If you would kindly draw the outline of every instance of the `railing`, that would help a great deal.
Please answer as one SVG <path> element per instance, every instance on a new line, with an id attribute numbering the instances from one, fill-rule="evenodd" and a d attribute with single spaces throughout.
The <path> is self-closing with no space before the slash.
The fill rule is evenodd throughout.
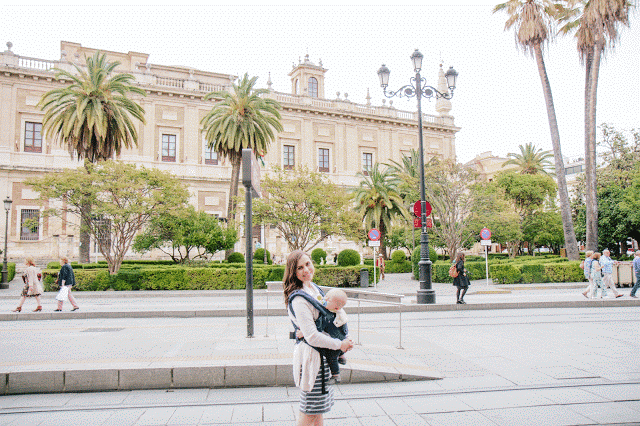
<path id="1" fill-rule="evenodd" d="M 208 83 L 199 82 L 199 91 L 208 93 L 213 92 L 219 91 L 223 91 L 226 89 L 225 86 Z"/>
<path id="2" fill-rule="evenodd" d="M 49 70 L 56 67 L 57 61 L 51 61 L 33 58 L 23 57 L 18 57 L 18 67 L 22 68 L 26 68 L 42 70 Z"/>
<path id="3" fill-rule="evenodd" d="M 184 81 L 185 80 L 166 77 L 160 77 L 156 76 L 156 85 L 163 86 L 179 88 L 184 88 Z"/>

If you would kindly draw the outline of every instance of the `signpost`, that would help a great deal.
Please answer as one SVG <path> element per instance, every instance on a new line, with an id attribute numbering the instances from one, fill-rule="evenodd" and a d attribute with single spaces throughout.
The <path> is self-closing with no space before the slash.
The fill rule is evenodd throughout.
<path id="1" fill-rule="evenodd" d="M 253 290 L 253 260 L 252 213 L 252 197 L 258 198 L 260 193 L 260 170 L 252 150 L 250 149 L 242 149 L 242 182 L 245 187 L 245 211 L 246 259 L 246 287 L 247 319 L 247 337 L 252 338 L 254 334 Z"/>
<path id="2" fill-rule="evenodd" d="M 481 245 L 484 246 L 485 250 L 485 256 L 486 278 L 486 282 L 487 286 L 489 285 L 488 270 L 488 251 L 487 247 L 492 245 L 491 244 L 491 231 L 487 228 L 483 228 L 480 233 L 481 241 Z"/>
<path id="3" fill-rule="evenodd" d="M 377 290 L 376 273 L 376 268 L 377 256 L 376 247 L 380 247 L 380 242 L 381 234 L 379 230 L 373 227 L 367 234 L 369 239 L 368 245 L 373 248 L 374 272 L 373 276 L 374 286 Z"/>

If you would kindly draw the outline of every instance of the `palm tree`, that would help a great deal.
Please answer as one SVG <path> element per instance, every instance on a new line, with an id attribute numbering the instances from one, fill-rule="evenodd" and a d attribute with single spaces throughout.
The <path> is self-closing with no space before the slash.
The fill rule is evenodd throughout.
<path id="1" fill-rule="evenodd" d="M 366 226 L 376 228 L 381 232 L 381 243 L 380 252 L 386 257 L 386 250 L 384 242 L 384 238 L 387 231 L 391 229 L 392 220 L 397 216 L 401 214 L 407 220 L 410 216 L 407 210 L 403 205 L 404 201 L 398 193 L 398 188 L 401 182 L 394 174 L 390 168 L 380 169 L 376 162 L 366 176 L 360 172 L 355 175 L 361 179 L 359 187 L 354 190 L 356 207 L 358 211 L 363 217 Z"/>
<path id="2" fill-rule="evenodd" d="M 548 159 L 554 156 L 550 151 L 544 151 L 540 148 L 536 148 L 531 142 L 524 145 L 519 145 L 520 153 L 508 153 L 507 155 L 510 159 L 503 164 L 502 167 L 509 165 L 516 165 L 521 174 L 544 174 L 549 175 L 546 169 L 552 166 L 552 162 Z"/>
<path id="3" fill-rule="evenodd" d="M 119 62 L 108 62 L 105 54 L 97 52 L 91 57 L 86 58 L 86 71 L 75 65 L 77 75 L 64 70 L 54 69 L 56 78 L 71 81 L 67 86 L 51 90 L 43 95 L 38 106 L 45 111 L 43 125 L 46 136 L 67 146 L 71 155 L 76 155 L 79 160 L 84 159 L 87 173 L 91 173 L 89 164 L 112 158 L 114 154 L 119 155 L 122 149 L 137 145 L 138 135 L 132 118 L 144 123 L 144 109 L 136 102 L 128 98 L 129 93 L 145 96 L 145 91 L 133 85 L 134 76 L 126 73 L 112 74 Z M 90 246 L 90 236 L 87 232 L 91 206 L 86 204 L 85 212 L 80 234 L 80 262 L 89 262 Z"/>
<path id="4" fill-rule="evenodd" d="M 265 89 L 254 89 L 258 77 L 249 78 L 246 73 L 238 84 L 234 84 L 231 92 L 223 91 L 213 92 L 206 95 L 205 99 L 221 99 L 201 121 L 209 147 L 214 149 L 221 156 L 230 159 L 232 170 L 227 215 L 227 219 L 232 222 L 235 213 L 240 168 L 242 156 L 242 149 L 252 149 L 257 157 L 265 155 L 270 144 L 275 138 L 274 130 L 283 131 L 280 112 L 281 106 L 276 100 L 263 97 L 269 91 Z"/>
<path id="5" fill-rule="evenodd" d="M 578 248 L 572 219 L 560 142 L 560 138 L 551 89 L 543 58 L 543 45 L 549 40 L 551 32 L 551 18 L 558 10 L 550 0 L 510 0 L 494 7 L 494 12 L 505 10 L 509 17 L 505 25 L 505 30 L 515 26 L 516 32 L 516 41 L 518 46 L 524 49 L 525 53 L 532 54 L 535 58 L 543 89 L 549 123 L 555 163 L 555 171 L 557 179 L 564 235 L 568 258 L 572 260 L 579 260 Z"/>
<path id="6" fill-rule="evenodd" d="M 577 45 L 580 57 L 585 66 L 585 178 L 586 232 L 586 249 L 596 251 L 598 246 L 598 212 L 596 188 L 596 117 L 597 89 L 601 59 L 603 53 L 608 46 L 613 47 L 619 36 L 618 29 L 618 24 L 629 25 L 629 9 L 634 5 L 626 0 L 568 0 L 568 8 L 564 9 L 560 20 L 568 22 L 561 28 L 561 32 L 566 33 L 576 29 Z M 577 20 L 571 20 L 574 16 L 578 16 Z"/>

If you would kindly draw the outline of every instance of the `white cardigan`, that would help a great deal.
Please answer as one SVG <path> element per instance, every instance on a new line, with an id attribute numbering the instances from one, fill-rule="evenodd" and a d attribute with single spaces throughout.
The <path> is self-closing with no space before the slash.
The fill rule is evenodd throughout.
<path id="1" fill-rule="evenodd" d="M 310 346 L 339 350 L 342 343 L 339 339 L 332 338 L 327 334 L 316 329 L 315 321 L 319 316 L 319 311 L 311 305 L 311 303 L 301 297 L 296 297 L 292 300 L 291 305 L 296 314 L 295 318 L 288 309 L 289 318 L 300 328 L 305 340 L 309 344 L 296 344 L 294 349 L 293 360 L 293 373 L 295 385 L 303 391 L 308 392 L 313 388 L 320 366 L 320 353 Z M 314 286 L 303 286 L 303 290 L 313 297 L 317 297 L 321 296 Z"/>

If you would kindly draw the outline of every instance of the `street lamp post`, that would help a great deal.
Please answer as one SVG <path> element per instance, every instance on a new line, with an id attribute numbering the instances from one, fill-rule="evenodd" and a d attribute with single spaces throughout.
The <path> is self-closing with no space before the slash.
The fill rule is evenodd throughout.
<path id="1" fill-rule="evenodd" d="M 0 287 L 2 289 L 6 289 L 9 287 L 7 281 L 8 276 L 7 261 L 7 251 L 8 231 L 9 213 L 11 209 L 12 200 L 8 196 L 4 201 L 4 206 L 6 214 L 5 227 L 5 240 L 4 249 L 3 256 L 4 254 L 3 265 Z"/>
<path id="2" fill-rule="evenodd" d="M 435 292 L 432 288 L 431 277 L 432 262 L 429 257 L 428 244 L 425 186 L 424 167 L 423 130 L 421 104 L 422 97 L 429 99 L 433 97 L 437 98 L 451 99 L 456 85 L 457 72 L 451 66 L 445 75 L 449 92 L 445 93 L 438 91 L 435 87 L 427 85 L 425 81 L 420 74 L 423 56 L 416 48 L 411 57 L 416 75 L 410 79 L 410 83 L 395 91 L 387 92 L 390 70 L 383 64 L 377 73 L 385 96 L 389 98 L 396 96 L 410 98 L 415 96 L 417 100 L 418 118 L 419 157 L 420 179 L 421 221 L 421 254 L 419 264 L 419 276 L 420 288 L 417 293 L 417 304 L 435 304 Z"/>

